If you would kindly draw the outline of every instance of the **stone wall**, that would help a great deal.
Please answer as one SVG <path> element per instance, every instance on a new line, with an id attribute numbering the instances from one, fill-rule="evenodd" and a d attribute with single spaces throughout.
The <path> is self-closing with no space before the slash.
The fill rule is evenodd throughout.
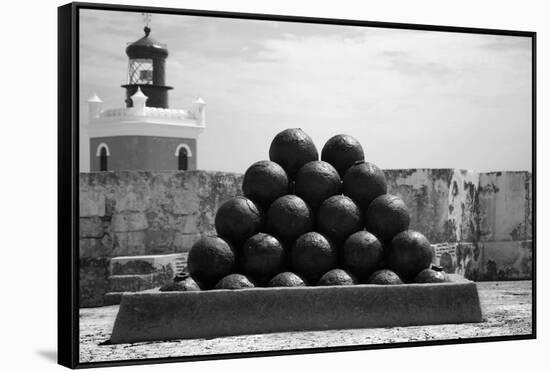
<path id="1" fill-rule="evenodd" d="M 479 240 L 484 241 L 513 241 L 530 240 L 532 231 L 531 219 L 532 213 L 532 189 L 531 174 L 526 172 L 494 172 L 480 175 L 479 184 Z"/>
<path id="2" fill-rule="evenodd" d="M 411 212 L 411 228 L 418 230 L 426 235 L 433 245 L 436 253 L 436 263 L 442 265 L 447 272 L 459 273 L 470 279 L 477 280 L 497 280 L 530 279 L 532 270 L 532 226 L 531 222 L 532 210 L 532 180 L 530 172 L 502 172 L 480 173 L 471 171 L 448 169 L 410 169 L 406 170 L 385 170 L 390 192 L 403 198 Z"/>
<path id="3" fill-rule="evenodd" d="M 214 233 L 214 217 L 217 209 L 226 200 L 241 193 L 242 175 L 232 173 L 197 171 L 180 172 L 176 171 L 155 172 L 138 171 L 134 172 L 101 172 L 80 174 L 80 276 L 81 306 L 101 305 L 108 286 L 108 266 L 111 257 L 187 252 L 200 235 Z M 437 256 L 436 263 L 443 265 L 447 271 L 460 273 L 471 279 L 480 280 L 531 278 L 531 202 L 532 188 L 531 175 L 527 172 L 480 173 L 450 169 L 412 169 L 408 170 L 386 170 L 389 192 L 403 197 L 411 213 L 411 228 L 423 232 L 432 243 Z"/>
<path id="4" fill-rule="evenodd" d="M 480 175 L 471 171 L 448 169 L 409 169 L 407 170 L 385 170 L 389 188 L 387 192 L 401 196 L 411 212 L 411 228 L 421 231 L 433 243 L 464 241 L 475 241 L 475 226 L 472 222 L 475 214 L 476 200 L 476 193 Z"/>
<path id="5" fill-rule="evenodd" d="M 532 264 L 532 191 L 533 187 L 531 173 L 525 172 L 494 172 L 490 173 L 480 174 L 478 197 L 478 244 L 480 251 L 480 255 L 477 274 L 472 277 L 479 280 L 522 279 L 531 278 Z"/>
<path id="6" fill-rule="evenodd" d="M 80 296 L 82 306 L 102 305 L 104 295 L 108 289 L 109 262 L 112 257 L 186 252 L 200 236 L 214 231 L 214 215 L 219 206 L 228 199 L 241 193 L 242 175 L 219 172 L 189 171 L 183 172 L 176 171 L 156 172 L 138 171 L 140 172 L 108 172 L 82 173 L 79 180 L 80 210 Z"/>

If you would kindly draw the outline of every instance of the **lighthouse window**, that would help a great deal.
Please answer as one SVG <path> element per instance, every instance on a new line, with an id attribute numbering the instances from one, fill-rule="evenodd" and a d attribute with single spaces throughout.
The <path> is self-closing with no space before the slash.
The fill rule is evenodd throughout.
<path id="1" fill-rule="evenodd" d="M 178 155 L 178 170 L 187 170 L 188 168 L 188 154 L 186 148 L 181 147 L 179 150 Z"/>
<path id="2" fill-rule="evenodd" d="M 152 70 L 141 70 L 140 73 L 140 80 L 143 81 L 148 81 L 152 82 L 153 77 L 152 72 Z"/>
<path id="3" fill-rule="evenodd" d="M 100 151 L 100 171 L 106 171 L 108 170 L 108 166 L 107 162 L 108 158 L 107 151 L 106 147 L 102 147 Z"/>
<path id="4" fill-rule="evenodd" d="M 153 84 L 153 63 L 152 59 L 131 59 L 129 63 L 129 84 Z"/>

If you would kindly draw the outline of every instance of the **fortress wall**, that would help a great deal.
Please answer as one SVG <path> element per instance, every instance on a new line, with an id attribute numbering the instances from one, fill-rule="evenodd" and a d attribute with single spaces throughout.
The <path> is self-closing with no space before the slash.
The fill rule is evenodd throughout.
<path id="1" fill-rule="evenodd" d="M 531 278 L 532 264 L 532 191 L 533 187 L 531 172 L 496 172 L 481 174 L 480 177 L 478 197 L 479 207 L 478 217 L 479 229 L 479 243 L 481 254 L 477 279 L 486 280 L 520 279 Z"/>
<path id="2" fill-rule="evenodd" d="M 407 169 L 405 170 L 385 170 L 389 188 L 388 192 L 400 196 L 408 206 L 411 214 L 411 228 L 421 231 L 433 243 L 464 241 L 475 241 L 476 229 L 474 221 L 476 195 L 479 177 L 477 173 L 470 171 L 450 169 Z"/>
<path id="3" fill-rule="evenodd" d="M 217 209 L 226 200 L 241 193 L 242 175 L 233 173 L 198 171 L 127 171 L 82 173 L 79 180 L 80 198 L 79 238 L 81 305 L 101 305 L 107 286 L 108 265 L 111 257 L 186 252 L 201 235 L 214 233 L 214 217 Z M 460 273 L 471 279 L 530 279 L 531 269 L 531 231 L 532 189 L 531 174 L 527 172 L 480 173 L 451 169 L 385 170 L 390 192 L 403 198 L 411 213 L 411 228 L 423 232 L 432 243 L 437 256 L 436 263 L 445 266 L 447 271 Z"/>
<path id="4" fill-rule="evenodd" d="M 80 281 L 80 298 L 81 306 L 89 306 L 102 305 L 104 295 L 108 290 L 108 269 L 110 258 L 121 256 L 130 256 L 186 252 L 202 235 L 214 232 L 214 220 L 215 212 L 222 203 L 241 192 L 242 175 L 221 172 L 185 171 L 128 171 L 126 172 L 107 172 L 81 173 L 79 181 L 80 213 L 79 223 Z"/>

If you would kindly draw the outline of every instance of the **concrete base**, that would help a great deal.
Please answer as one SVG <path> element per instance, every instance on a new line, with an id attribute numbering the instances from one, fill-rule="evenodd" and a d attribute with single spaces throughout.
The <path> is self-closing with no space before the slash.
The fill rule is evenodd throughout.
<path id="1" fill-rule="evenodd" d="M 237 290 L 217 290 L 197 292 L 167 292 L 127 293 L 123 294 L 120 308 L 114 326 L 111 340 L 112 344 L 133 342 L 217 337 L 277 332 L 300 331 L 441 324 L 448 323 L 481 322 L 482 318 L 477 289 L 475 283 L 454 276 L 454 282 L 434 284 L 409 284 L 389 286 L 369 285 L 280 288 L 260 288 Z"/>

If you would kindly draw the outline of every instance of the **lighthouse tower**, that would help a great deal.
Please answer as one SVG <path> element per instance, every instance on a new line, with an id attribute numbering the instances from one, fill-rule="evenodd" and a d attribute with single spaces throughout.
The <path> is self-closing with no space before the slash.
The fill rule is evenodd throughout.
<path id="1" fill-rule="evenodd" d="M 167 47 L 151 38 L 151 29 L 147 25 L 144 29 L 145 36 L 127 46 L 126 53 L 129 59 L 127 83 L 121 86 L 125 89 L 124 108 L 103 109 L 101 99 L 95 94 L 88 101 L 88 126 L 90 167 L 90 171 L 135 170 L 193 170 L 197 168 L 198 147 L 197 142 L 198 137 L 205 127 L 205 103 L 200 97 L 192 102 L 190 109 L 174 109 L 169 107 L 168 94 L 172 87 L 166 85 L 165 74 L 168 51 Z"/>

